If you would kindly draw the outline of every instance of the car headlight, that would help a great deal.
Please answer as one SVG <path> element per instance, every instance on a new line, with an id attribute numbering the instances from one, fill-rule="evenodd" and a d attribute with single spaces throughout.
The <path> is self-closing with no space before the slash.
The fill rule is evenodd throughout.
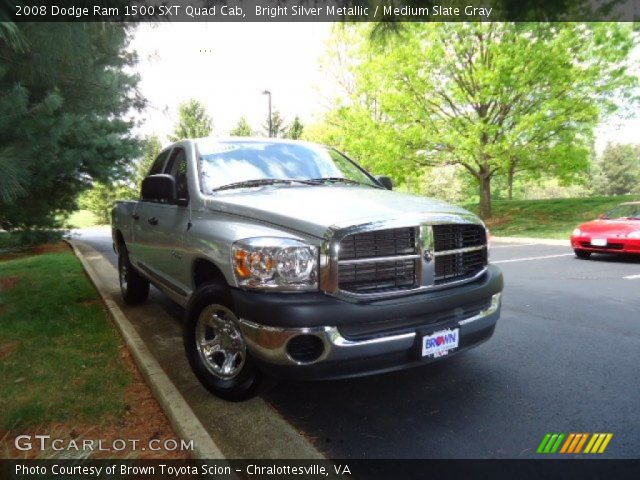
<path id="1" fill-rule="evenodd" d="M 627 234 L 627 238 L 634 239 L 640 239 L 640 230 L 637 230 Z"/>
<path id="2" fill-rule="evenodd" d="M 316 290 L 318 286 L 318 248 L 297 240 L 277 237 L 255 237 L 234 242 L 231 253 L 234 272 L 238 285 L 249 288 L 260 289 L 301 290 Z"/>
<path id="3" fill-rule="evenodd" d="M 581 230 L 579 228 L 575 228 L 572 233 L 572 236 L 581 236 L 582 234 Z"/>

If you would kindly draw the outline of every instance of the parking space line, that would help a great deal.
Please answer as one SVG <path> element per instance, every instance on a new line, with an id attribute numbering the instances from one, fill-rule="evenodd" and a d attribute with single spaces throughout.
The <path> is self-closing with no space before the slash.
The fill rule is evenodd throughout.
<path id="1" fill-rule="evenodd" d="M 640 279 L 640 274 L 636 275 L 631 275 L 623 277 L 623 279 L 632 280 L 636 279 Z"/>
<path id="2" fill-rule="evenodd" d="M 568 253 L 564 254 L 560 254 L 543 256 L 532 257 L 528 257 L 512 259 L 504 260 L 493 261 L 490 263 L 495 264 L 508 263 L 526 261 L 538 260 L 545 259 L 561 257 L 568 256 L 573 256 L 573 253 Z"/>
<path id="3" fill-rule="evenodd" d="M 491 246 L 491 249 L 504 248 L 522 247 L 527 246 L 538 245 L 534 243 L 525 243 L 523 244 L 513 244 L 505 245 Z"/>

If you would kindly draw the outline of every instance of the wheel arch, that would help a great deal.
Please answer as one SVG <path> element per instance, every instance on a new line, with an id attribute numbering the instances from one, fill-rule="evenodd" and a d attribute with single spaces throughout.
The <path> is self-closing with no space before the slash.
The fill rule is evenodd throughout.
<path id="1" fill-rule="evenodd" d="M 224 286 L 230 286 L 226 278 L 221 269 L 214 264 L 211 260 L 203 258 L 198 258 L 194 260 L 192 267 L 192 281 L 194 289 L 197 289 L 205 283 L 215 283 Z"/>

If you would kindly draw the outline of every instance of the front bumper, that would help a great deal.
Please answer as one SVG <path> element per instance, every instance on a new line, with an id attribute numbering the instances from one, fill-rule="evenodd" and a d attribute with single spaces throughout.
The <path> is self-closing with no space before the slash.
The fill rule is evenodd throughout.
<path id="1" fill-rule="evenodd" d="M 577 249 L 595 253 L 632 254 L 640 254 L 640 239 L 636 239 L 623 237 L 607 237 L 605 236 L 597 238 L 607 238 L 607 246 L 595 246 L 591 244 L 591 236 L 571 236 L 571 245 L 573 249 Z"/>
<path id="2" fill-rule="evenodd" d="M 299 379 L 322 379 L 352 377 L 406 368 L 423 364 L 435 359 L 421 359 L 419 346 L 423 335 L 450 328 L 459 328 L 459 347 L 449 354 L 458 353 L 481 343 L 492 335 L 500 313 L 503 279 L 497 267 L 490 267 L 485 276 L 476 282 L 447 290 L 412 295 L 400 298 L 362 303 L 353 303 L 322 294 L 270 294 L 233 290 L 235 307 L 240 319 L 240 327 L 249 350 L 262 369 L 275 376 Z M 310 361 L 293 358 L 288 347 L 291 340 L 302 336 L 314 336 L 322 343 L 321 353 Z"/>

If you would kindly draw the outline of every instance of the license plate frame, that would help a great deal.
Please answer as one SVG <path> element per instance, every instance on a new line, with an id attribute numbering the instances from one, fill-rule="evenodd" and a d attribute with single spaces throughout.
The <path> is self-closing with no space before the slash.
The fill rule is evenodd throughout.
<path id="1" fill-rule="evenodd" d="M 460 327 L 450 327 L 422 335 L 420 339 L 420 354 L 421 358 L 432 359 L 445 357 L 449 355 L 459 348 L 460 334 Z"/>

